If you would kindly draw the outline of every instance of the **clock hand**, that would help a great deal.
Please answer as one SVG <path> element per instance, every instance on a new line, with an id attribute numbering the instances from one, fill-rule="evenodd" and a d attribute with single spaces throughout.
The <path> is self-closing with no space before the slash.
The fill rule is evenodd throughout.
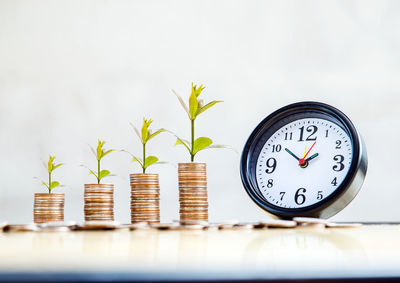
<path id="1" fill-rule="evenodd" d="M 289 150 L 290 149 L 285 148 L 286 151 L 297 160 L 300 160 L 300 158 L 299 158 L 293 153 Z"/>
<path id="2" fill-rule="evenodd" d="M 299 164 L 297 165 L 301 166 L 305 164 L 305 159 L 316 143 L 315 141 L 312 146 L 310 148 L 306 153 L 303 158 L 299 160 Z"/>
<path id="3" fill-rule="evenodd" d="M 315 158 L 320 154 L 316 153 L 314 154 L 308 158 L 304 160 L 306 161 L 304 162 L 307 162 Z"/>

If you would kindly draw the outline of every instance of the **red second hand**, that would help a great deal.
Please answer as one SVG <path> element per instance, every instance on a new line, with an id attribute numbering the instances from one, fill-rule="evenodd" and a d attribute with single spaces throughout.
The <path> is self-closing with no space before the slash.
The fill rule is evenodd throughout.
<path id="1" fill-rule="evenodd" d="M 299 165 L 301 165 L 305 163 L 305 159 L 316 143 L 316 140 L 313 144 L 302 159 L 299 160 Z"/>

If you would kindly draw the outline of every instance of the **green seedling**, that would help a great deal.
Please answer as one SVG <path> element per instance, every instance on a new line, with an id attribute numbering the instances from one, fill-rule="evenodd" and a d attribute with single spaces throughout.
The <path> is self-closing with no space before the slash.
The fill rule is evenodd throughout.
<path id="1" fill-rule="evenodd" d="M 205 149 L 218 148 L 231 148 L 230 146 L 213 144 L 212 140 L 207 137 L 200 137 L 195 140 L 195 121 L 198 116 L 216 104 L 224 101 L 212 101 L 204 105 L 203 99 L 199 99 L 200 95 L 205 88 L 202 84 L 198 87 L 192 83 L 191 92 L 188 102 L 189 108 L 186 104 L 182 98 L 173 90 L 174 93 L 177 97 L 180 103 L 186 112 L 190 121 L 191 125 L 191 138 L 190 142 L 186 140 L 181 138 L 174 134 L 177 140 L 175 145 L 182 145 L 189 151 L 190 157 L 191 162 L 193 162 L 195 157 L 198 152 Z"/>
<path id="2" fill-rule="evenodd" d="M 154 132 L 150 129 L 149 128 L 152 122 L 154 122 L 150 119 L 146 120 L 148 119 L 143 118 L 143 126 L 142 124 L 141 133 L 132 123 L 131 125 L 135 132 L 139 138 L 142 144 L 142 158 L 139 158 L 135 156 L 129 152 L 125 150 L 121 150 L 124 152 L 129 153 L 132 157 L 132 162 L 136 162 L 139 163 L 142 168 L 143 175 L 145 173 L 147 168 L 152 165 L 157 164 L 166 164 L 167 162 L 158 161 L 160 160 L 156 156 L 150 155 L 151 156 L 146 156 L 146 143 L 155 137 L 159 134 L 166 131 L 165 129 L 160 129 Z"/>
<path id="3" fill-rule="evenodd" d="M 61 186 L 59 182 L 57 181 L 53 181 L 52 178 L 52 172 L 59 167 L 63 165 L 63 163 L 57 164 L 55 164 L 54 159 L 55 161 L 55 156 L 51 156 L 50 154 L 47 164 L 44 161 L 44 166 L 46 169 L 48 173 L 48 182 L 46 182 L 42 180 L 38 179 L 42 182 L 40 183 L 47 188 L 49 193 L 51 193 L 54 188 Z M 39 178 L 34 177 L 37 179 Z"/>
<path id="4" fill-rule="evenodd" d="M 94 171 L 87 167 L 83 165 L 81 165 L 85 167 L 89 170 L 89 174 L 95 176 L 97 180 L 97 183 L 100 184 L 101 180 L 106 177 L 109 176 L 115 176 L 110 173 L 110 171 L 103 169 L 101 169 L 101 161 L 105 156 L 114 151 L 116 150 L 112 149 L 107 150 L 103 149 L 105 142 L 105 141 L 98 140 L 98 144 L 96 150 L 91 146 L 89 145 L 92 152 L 96 158 L 97 162 L 97 171 Z"/>

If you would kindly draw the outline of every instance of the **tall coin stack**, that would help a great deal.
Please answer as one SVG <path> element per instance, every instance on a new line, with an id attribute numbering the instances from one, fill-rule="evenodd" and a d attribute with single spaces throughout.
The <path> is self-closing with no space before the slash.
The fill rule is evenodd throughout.
<path id="1" fill-rule="evenodd" d="M 131 223 L 146 222 L 151 223 L 160 223 L 160 207 L 159 209 L 160 194 L 159 181 L 158 174 L 139 174 L 130 174 L 131 198 Z"/>
<path id="2" fill-rule="evenodd" d="M 179 191 L 180 213 L 180 222 L 203 221 L 208 222 L 208 203 L 207 186 L 206 163 L 196 163 L 192 162 L 190 163 L 179 163 L 178 166 Z"/>
<path id="3" fill-rule="evenodd" d="M 84 184 L 84 211 L 85 221 L 114 221 L 114 184 Z"/>
<path id="4" fill-rule="evenodd" d="M 38 224 L 54 221 L 64 221 L 64 203 L 65 197 L 63 193 L 34 193 L 34 222 Z"/>

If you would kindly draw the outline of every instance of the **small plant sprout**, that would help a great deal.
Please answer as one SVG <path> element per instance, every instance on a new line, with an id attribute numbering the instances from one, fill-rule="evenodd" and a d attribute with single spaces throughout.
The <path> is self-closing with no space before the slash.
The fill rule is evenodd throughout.
<path id="1" fill-rule="evenodd" d="M 114 151 L 116 150 L 112 149 L 107 150 L 103 149 L 105 142 L 105 141 L 98 140 L 98 144 L 96 150 L 91 146 L 89 147 L 96 158 L 97 162 L 97 171 L 94 171 L 83 165 L 81 165 L 85 167 L 89 170 L 89 174 L 93 175 L 97 178 L 97 183 L 100 184 L 101 180 L 106 177 L 109 176 L 115 176 L 109 173 L 111 172 L 105 169 L 101 170 L 101 161 L 105 156 Z"/>
<path id="2" fill-rule="evenodd" d="M 124 150 L 121 150 L 128 153 L 132 156 L 132 162 L 138 162 L 142 168 L 143 175 L 144 174 L 145 174 L 148 167 L 155 164 L 166 164 L 167 162 L 158 161 L 160 160 L 156 156 L 150 155 L 151 156 L 146 156 L 146 145 L 148 141 L 149 141 L 159 134 L 166 131 L 165 129 L 159 129 L 154 132 L 150 129 L 149 128 L 151 124 L 153 121 L 150 119 L 143 118 L 143 124 L 141 129 L 141 133 L 132 123 L 131 125 L 135 132 L 139 138 L 142 144 L 142 158 L 138 158 L 129 152 Z"/>
<path id="3" fill-rule="evenodd" d="M 63 163 L 57 164 L 55 164 L 55 156 L 51 156 L 50 154 L 47 164 L 44 161 L 43 164 L 46 169 L 47 169 L 48 175 L 48 182 L 46 183 L 45 181 L 41 180 L 41 184 L 47 188 L 49 193 L 55 188 L 60 186 L 60 183 L 57 181 L 53 181 L 52 178 L 52 172 L 59 167 L 63 165 Z M 39 178 L 34 177 L 37 179 Z"/>
<path id="4" fill-rule="evenodd" d="M 191 126 L 191 138 L 190 142 L 186 140 L 180 138 L 174 134 L 177 140 L 175 145 L 182 145 L 188 150 L 190 154 L 190 159 L 193 163 L 196 154 L 200 151 L 205 149 L 216 148 L 231 148 L 230 146 L 213 144 L 211 139 L 207 137 L 200 137 L 195 140 L 195 121 L 198 116 L 216 104 L 224 101 L 212 101 L 204 105 L 203 99 L 199 99 L 200 95 L 205 88 L 202 84 L 198 87 L 192 83 L 191 92 L 189 99 L 189 108 L 185 103 L 181 97 L 173 90 L 172 91 L 177 97 L 180 103 L 186 112 L 190 120 Z"/>

